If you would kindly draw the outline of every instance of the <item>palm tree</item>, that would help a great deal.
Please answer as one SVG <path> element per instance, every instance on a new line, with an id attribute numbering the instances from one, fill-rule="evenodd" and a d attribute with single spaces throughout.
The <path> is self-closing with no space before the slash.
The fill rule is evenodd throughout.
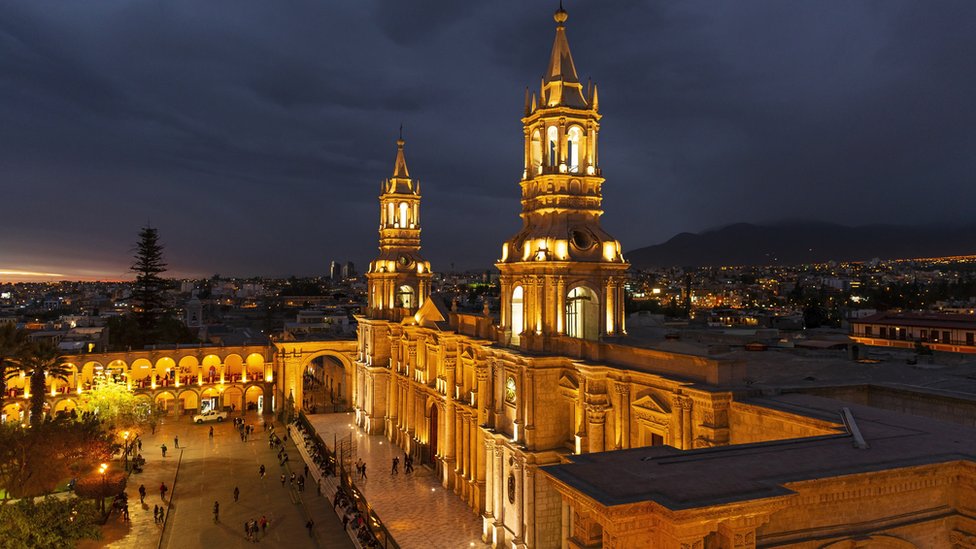
<path id="1" fill-rule="evenodd" d="M 13 323 L 5 323 L 0 328 L 0 409 L 2 409 L 7 390 L 7 381 L 18 374 L 26 345 L 27 340 L 26 331 L 18 330 Z"/>
<path id="2" fill-rule="evenodd" d="M 70 370 L 62 364 L 62 357 L 56 346 L 47 341 L 31 342 L 27 348 L 21 368 L 29 378 L 30 387 L 31 425 L 37 425 L 42 421 L 45 398 L 45 382 L 48 377 L 66 380 Z"/>

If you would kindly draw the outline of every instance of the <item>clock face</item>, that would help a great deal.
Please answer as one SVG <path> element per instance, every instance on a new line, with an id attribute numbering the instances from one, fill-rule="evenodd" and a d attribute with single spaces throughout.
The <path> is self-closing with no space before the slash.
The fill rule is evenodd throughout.
<path id="1" fill-rule="evenodd" d="M 405 255 L 400 255 L 398 259 L 399 264 L 403 266 L 407 266 L 410 262 L 409 258 Z"/>

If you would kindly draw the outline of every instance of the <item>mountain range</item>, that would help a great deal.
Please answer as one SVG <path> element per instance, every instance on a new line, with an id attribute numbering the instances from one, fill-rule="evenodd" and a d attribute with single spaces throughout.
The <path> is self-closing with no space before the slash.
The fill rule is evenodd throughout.
<path id="1" fill-rule="evenodd" d="M 831 261 L 857 261 L 875 259 L 902 259 L 976 254 L 976 224 L 956 225 L 868 225 L 855 227 L 821 222 L 784 222 L 773 224 L 755 224 L 741 223 L 708 230 L 701 233 L 681 233 L 663 243 L 632 250 L 624 255 L 634 267 L 640 269 L 677 266 L 690 267 L 728 265 L 790 265 Z"/>

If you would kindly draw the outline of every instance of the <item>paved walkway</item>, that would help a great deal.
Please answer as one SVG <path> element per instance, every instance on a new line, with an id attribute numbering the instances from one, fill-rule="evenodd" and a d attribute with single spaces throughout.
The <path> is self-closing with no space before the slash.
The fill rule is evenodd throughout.
<path id="1" fill-rule="evenodd" d="M 326 498 L 316 495 L 314 484 L 306 485 L 306 491 L 300 494 L 287 481 L 283 487 L 279 480 L 281 473 L 290 476 L 292 464 L 297 475 L 302 475 L 301 457 L 290 440 L 286 446 L 290 460 L 283 468 L 276 459 L 277 450 L 270 450 L 260 415 L 248 414 L 247 421 L 257 429 L 247 442 L 242 442 L 232 422 L 195 425 L 187 418 L 165 420 L 155 435 L 143 434 L 143 454 L 147 461 L 144 473 L 130 475 L 126 491 L 129 497 L 131 522 L 125 523 L 113 514 L 103 531 L 103 540 L 79 544 L 81 548 L 148 549 L 159 547 L 178 549 L 218 549 L 253 546 L 245 538 L 243 525 L 246 520 L 265 516 L 269 522 L 268 530 L 257 542 L 266 547 L 352 549 L 354 545 L 345 532 Z M 169 513 L 164 531 L 152 518 L 153 505 L 169 504 Z M 160 499 L 158 487 L 164 480 L 170 489 L 165 502 Z M 140 505 L 138 491 L 139 484 L 145 484 L 147 491 L 145 505 Z M 220 523 L 213 522 L 213 501 L 220 502 Z M 314 522 L 313 535 L 309 536 L 305 526 L 310 515 Z M 258 473 L 261 463 L 266 466 L 266 478 L 262 480 Z M 236 485 L 240 490 L 240 500 L 234 503 L 233 490 Z M 160 446 L 164 442 L 168 448 L 167 458 L 162 458 Z M 211 440 L 208 435 L 210 425 L 214 426 L 215 436 Z M 180 450 L 175 449 L 174 436 L 179 436 Z M 276 432 L 284 432 L 283 425 L 277 424 Z"/>
<path id="2" fill-rule="evenodd" d="M 381 436 L 365 434 L 355 428 L 353 413 L 317 414 L 306 416 L 319 435 L 331 448 L 334 435 L 345 436 L 352 433 L 357 445 L 357 454 L 367 465 L 367 480 L 356 480 L 356 484 L 402 549 L 422 548 L 439 549 L 461 549 L 471 547 L 488 547 L 480 540 L 481 519 L 453 492 L 442 487 L 431 470 L 418 465 L 413 474 L 403 474 L 403 452 Z M 400 457 L 400 472 L 397 476 L 390 473 L 393 456 Z"/>

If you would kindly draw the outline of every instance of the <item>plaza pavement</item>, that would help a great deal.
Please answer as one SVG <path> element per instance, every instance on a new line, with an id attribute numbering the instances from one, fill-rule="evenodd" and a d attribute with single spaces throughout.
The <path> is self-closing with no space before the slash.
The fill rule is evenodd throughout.
<path id="1" fill-rule="evenodd" d="M 283 488 L 278 478 L 281 474 L 302 473 L 301 460 L 293 443 L 288 442 L 289 463 L 281 467 L 276 457 L 277 450 L 270 450 L 260 416 L 250 412 L 245 419 L 256 429 L 247 442 L 242 442 L 231 421 L 198 425 L 192 423 L 189 417 L 166 418 L 154 434 L 143 434 L 143 456 L 148 460 L 143 474 L 131 474 L 126 490 L 129 496 L 130 522 L 127 526 L 114 513 L 103 530 L 104 539 L 98 542 L 84 542 L 82 548 L 107 547 L 115 549 L 147 549 L 161 547 L 176 549 L 252 547 L 245 537 L 243 525 L 246 520 L 265 516 L 269 522 L 267 533 L 259 536 L 257 544 L 268 547 L 347 549 L 354 547 L 326 498 L 317 495 L 313 484 L 300 494 L 286 482 Z M 169 509 L 165 528 L 155 524 L 152 517 L 153 505 L 161 503 L 158 487 L 163 480 L 170 489 L 166 499 Z M 145 506 L 139 503 L 138 486 L 145 483 L 147 494 Z M 220 523 L 214 523 L 212 511 L 215 500 L 220 502 Z M 315 524 L 311 538 L 304 526 L 310 515 Z M 232 491 L 236 485 L 240 490 L 240 499 L 235 504 Z M 266 466 L 266 477 L 262 480 L 258 473 L 261 463 Z M 160 446 L 164 442 L 168 448 L 167 457 L 162 458 Z M 216 433 L 212 440 L 207 436 L 210 424 Z M 180 449 L 174 447 L 174 435 L 179 437 Z M 280 422 L 276 427 L 279 433 L 284 430 Z"/>
<path id="2" fill-rule="evenodd" d="M 356 479 L 355 482 L 396 542 L 402 549 L 462 549 L 472 547 L 488 547 L 481 540 L 481 518 L 450 490 L 445 490 L 432 470 L 419 465 L 415 466 L 415 472 L 407 476 L 403 471 L 403 452 L 382 436 L 365 434 L 355 427 L 353 413 L 307 415 L 308 421 L 331 449 L 335 435 L 342 437 L 351 433 L 357 447 L 357 456 L 367 464 L 367 480 Z M 391 465 L 394 455 L 400 458 L 399 475 L 391 475 Z"/>

